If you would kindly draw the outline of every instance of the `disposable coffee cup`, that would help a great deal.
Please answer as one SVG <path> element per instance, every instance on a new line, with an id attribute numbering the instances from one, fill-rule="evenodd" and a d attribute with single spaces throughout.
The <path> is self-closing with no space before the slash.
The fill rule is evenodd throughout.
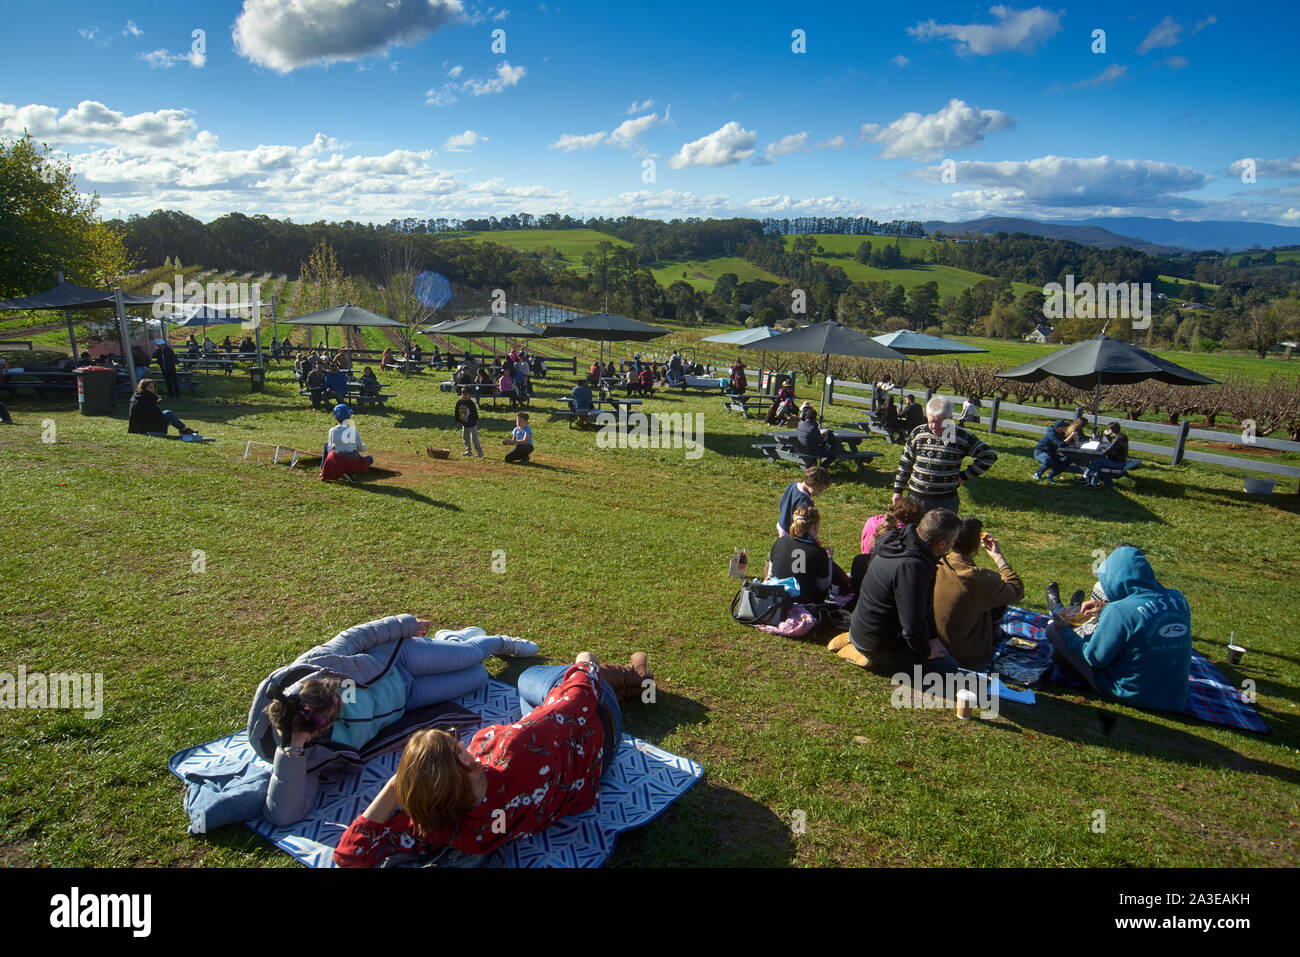
<path id="1" fill-rule="evenodd" d="M 1245 648 L 1233 644 L 1227 645 L 1227 662 L 1232 665 L 1239 665 L 1245 652 Z"/>
<path id="2" fill-rule="evenodd" d="M 969 720 L 974 716 L 977 698 L 976 694 L 972 691 L 963 689 L 957 692 L 956 699 L 956 711 L 958 719 Z"/>

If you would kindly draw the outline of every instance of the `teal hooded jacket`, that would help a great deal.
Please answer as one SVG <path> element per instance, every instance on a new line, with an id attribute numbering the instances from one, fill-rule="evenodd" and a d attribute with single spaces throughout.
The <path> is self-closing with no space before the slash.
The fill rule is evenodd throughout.
<path id="1" fill-rule="evenodd" d="M 1191 655 L 1191 631 L 1189 603 L 1179 591 L 1161 587 L 1142 551 L 1128 545 L 1114 550 L 1099 567 L 1098 579 L 1109 600 L 1101 612 L 1095 631 L 1086 641 L 1067 628 L 1062 635 L 1073 652 L 1092 667 L 1100 688 L 1122 702 L 1158 710 L 1181 711 L 1186 703 Z"/>

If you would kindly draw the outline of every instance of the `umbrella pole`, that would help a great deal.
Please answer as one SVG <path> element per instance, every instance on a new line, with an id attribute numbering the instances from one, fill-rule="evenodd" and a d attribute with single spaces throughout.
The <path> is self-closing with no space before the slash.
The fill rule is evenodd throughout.
<path id="1" fill-rule="evenodd" d="M 821 385 L 822 392 L 821 407 L 821 411 L 818 416 L 819 421 L 824 418 L 824 414 L 826 395 L 828 391 L 826 379 L 828 373 L 829 359 L 829 353 L 824 356 L 824 370 Z"/>
<path id="2" fill-rule="evenodd" d="M 77 350 L 74 330 L 70 316 L 70 310 L 64 309 L 65 319 L 68 331 L 74 362 L 77 358 Z"/>

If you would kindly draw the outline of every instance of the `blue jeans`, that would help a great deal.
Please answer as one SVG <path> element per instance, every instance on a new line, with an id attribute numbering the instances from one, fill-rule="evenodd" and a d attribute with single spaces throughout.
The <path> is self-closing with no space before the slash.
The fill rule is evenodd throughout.
<path id="1" fill-rule="evenodd" d="M 1094 456 L 1089 463 L 1087 468 L 1084 473 L 1084 477 L 1093 485 L 1099 484 L 1101 480 L 1101 475 L 1100 470 L 1105 467 L 1120 464 L 1103 456 Z"/>
<path id="2" fill-rule="evenodd" d="M 160 413 L 166 420 L 180 432 L 184 433 L 186 427 L 177 414 L 169 410 L 164 410 Z"/>
<path id="3" fill-rule="evenodd" d="M 490 679 L 482 663 L 484 659 L 501 651 L 503 644 L 502 636 L 481 636 L 462 640 L 411 637 L 404 640 L 394 664 L 403 678 L 407 693 L 406 709 L 411 710 L 434 703 L 449 701 L 479 688 Z"/>
<path id="4" fill-rule="evenodd" d="M 1049 452 L 1040 452 L 1036 451 L 1033 456 L 1041 465 L 1036 474 L 1040 475 L 1046 471 L 1052 479 L 1068 468 L 1068 463 L 1060 457 Z"/>
<path id="5" fill-rule="evenodd" d="M 521 702 L 522 715 L 526 715 L 542 704 L 552 689 L 559 684 L 572 665 L 535 666 L 526 670 L 520 675 L 517 686 Z M 622 719 L 621 710 L 615 694 L 603 677 L 600 682 L 599 709 L 606 736 L 606 743 L 602 763 L 602 773 L 609 768 L 620 742 L 622 731 Z"/>

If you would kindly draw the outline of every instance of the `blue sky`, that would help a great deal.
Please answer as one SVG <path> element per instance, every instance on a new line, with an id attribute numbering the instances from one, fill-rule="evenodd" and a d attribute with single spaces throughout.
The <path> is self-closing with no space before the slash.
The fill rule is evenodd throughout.
<path id="1" fill-rule="evenodd" d="M 206 220 L 234 209 L 306 221 L 564 212 L 584 216 L 860 215 L 951 220 L 997 215 L 1068 219 L 1132 215 L 1190 219 L 1248 219 L 1300 226 L 1300 113 L 1293 48 L 1300 15 L 1291 4 L 1168 3 L 839 5 L 545 2 L 491 7 L 458 0 L 266 0 L 187 3 L 5 3 L 0 8 L 9 35 L 23 38 L 0 63 L 0 135 L 32 134 L 71 157 L 83 189 L 97 191 L 108 216 L 176 207 Z M 1094 30 L 1105 30 L 1105 52 L 1094 52 Z"/>

